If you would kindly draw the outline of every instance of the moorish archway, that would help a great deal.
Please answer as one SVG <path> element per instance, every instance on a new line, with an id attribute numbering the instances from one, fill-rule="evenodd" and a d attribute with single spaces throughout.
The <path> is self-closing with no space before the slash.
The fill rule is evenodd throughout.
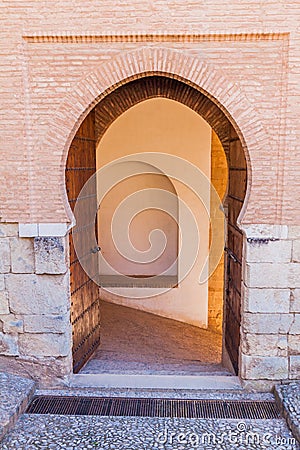
<path id="1" fill-rule="evenodd" d="M 66 168 L 66 179 L 68 196 L 71 208 L 75 202 L 78 194 L 86 181 L 95 169 L 95 154 L 96 142 L 99 141 L 112 122 L 124 112 L 136 104 L 150 98 L 163 97 L 177 101 L 189 107 L 203 118 L 212 128 L 219 137 L 227 157 L 229 174 L 228 191 L 225 204 L 228 218 L 227 222 L 225 288 L 224 331 L 225 346 L 236 374 L 238 370 L 240 335 L 241 305 L 242 262 L 243 236 L 238 224 L 238 218 L 246 195 L 247 177 L 247 165 L 243 145 L 232 123 L 218 105 L 210 98 L 194 86 L 167 74 L 154 74 L 146 76 L 140 73 L 134 80 L 124 80 L 121 86 L 117 87 L 105 96 L 89 114 L 82 123 L 70 147 Z M 97 286 L 87 277 L 76 258 L 72 244 L 72 233 L 76 233 L 76 226 L 70 234 L 71 276 L 71 314 L 73 330 L 73 347 L 74 369 L 76 373 L 92 353 L 99 342 L 99 315 Z"/>

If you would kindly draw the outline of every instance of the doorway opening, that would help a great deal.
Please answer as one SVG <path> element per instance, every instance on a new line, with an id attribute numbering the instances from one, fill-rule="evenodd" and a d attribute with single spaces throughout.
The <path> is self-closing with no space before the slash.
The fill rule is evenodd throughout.
<path id="1" fill-rule="evenodd" d="M 247 168 L 242 144 L 232 124 L 218 106 L 200 91 L 182 81 L 164 76 L 152 75 L 142 77 L 126 83 L 103 98 L 89 114 L 80 127 L 70 147 L 66 170 L 66 182 L 70 205 L 74 207 L 81 189 L 92 174 L 103 165 L 123 156 L 125 150 L 134 154 L 138 152 L 155 151 L 155 142 L 159 151 L 166 153 L 176 152 L 176 144 L 187 159 L 203 160 L 202 172 L 206 173 L 220 195 L 225 197 L 223 204 L 226 216 L 219 230 L 225 237 L 225 251 L 213 273 L 204 286 L 198 283 L 198 266 L 189 272 L 188 279 L 178 282 L 178 267 L 173 264 L 172 271 L 166 276 L 177 277 L 167 292 L 158 297 L 151 294 L 158 287 L 151 285 L 151 278 L 161 272 L 161 264 L 165 264 L 166 270 L 178 259 L 178 228 L 164 217 L 159 219 L 159 226 L 168 230 L 170 247 L 163 261 L 156 257 L 152 266 L 144 261 L 138 265 L 125 264 L 114 251 L 107 224 L 111 216 L 114 202 L 122 203 L 120 195 L 127 191 L 130 195 L 139 190 L 158 188 L 175 196 L 181 188 L 181 196 L 185 188 L 178 183 L 173 189 L 171 184 L 175 182 L 162 174 L 152 175 L 152 181 L 145 176 L 134 178 L 135 188 L 130 187 L 131 181 L 125 180 L 125 184 L 117 184 L 99 210 L 97 229 L 101 251 L 95 254 L 95 272 L 103 276 L 112 276 L 104 266 L 102 248 L 110 269 L 118 267 L 116 272 L 134 281 L 132 286 L 113 284 L 111 279 L 99 287 L 83 270 L 74 250 L 73 237 L 77 231 L 75 226 L 70 234 L 71 319 L 73 327 L 73 367 L 75 374 L 89 361 L 82 371 L 96 370 L 100 371 L 102 350 L 102 367 L 108 370 L 118 370 L 111 359 L 106 367 L 104 353 L 109 354 L 107 334 L 113 323 L 116 327 L 111 335 L 118 335 L 124 345 L 124 338 L 131 322 L 148 324 L 149 339 L 143 348 L 144 360 L 135 361 L 137 369 L 149 364 L 152 343 L 172 343 L 171 332 L 154 339 L 150 332 L 163 328 L 171 330 L 178 325 L 175 342 L 184 344 L 184 336 L 189 336 L 196 344 L 194 359 L 197 363 L 186 362 L 190 369 L 200 372 L 206 366 L 206 371 L 213 373 L 223 370 L 222 364 L 238 373 L 239 346 L 240 340 L 242 261 L 243 236 L 238 226 L 237 221 L 246 194 Z M 150 229 L 158 220 L 149 209 L 147 219 L 140 214 L 135 217 L 137 230 L 143 233 L 131 232 L 131 238 L 141 252 L 147 253 L 143 236 L 149 236 Z M 195 214 L 202 229 L 202 248 L 209 249 L 210 229 L 209 218 L 204 215 L 200 205 L 195 203 Z M 208 336 L 207 347 L 216 344 L 212 353 L 217 357 L 212 361 L 199 350 Z M 120 371 L 134 357 L 124 350 Z M 174 134 L 174 123 L 180 123 L 179 131 L 186 130 L 180 138 Z M 188 117 L 177 122 L 173 116 L 175 110 Z M 180 372 L 180 360 L 172 357 L 173 368 Z M 96 364 L 91 357 L 96 350 L 100 364 Z M 163 112 L 163 102 L 168 103 L 169 113 Z M 130 347 L 136 350 L 142 346 L 134 345 L 131 338 Z M 171 350 L 165 345 L 165 364 L 168 360 L 166 353 Z M 145 284 L 137 286 L 140 274 Z M 205 132 L 199 139 L 199 130 L 202 126 Z M 145 342 L 144 329 L 139 336 Z M 94 198 L 97 204 L 97 188 L 95 187 Z M 167 117 L 167 122 L 161 123 L 161 117 Z M 192 334 L 198 330 L 199 340 Z M 157 128 L 156 120 L 160 121 L 161 129 Z M 126 134 L 120 132 L 123 126 L 127 130 Z M 160 367 L 154 370 L 164 370 L 162 361 Z M 94 232 L 95 222 L 89 225 Z M 144 144 L 151 141 L 151 149 Z M 182 353 L 181 370 L 185 358 Z M 143 108 L 148 108 L 148 113 L 142 113 Z M 115 362 L 121 359 L 116 354 Z M 137 293 L 132 299 L 133 289 Z M 157 355 L 158 361 L 164 357 Z M 104 340 L 101 351 L 102 335 Z M 144 120 L 143 126 L 138 122 Z M 191 197 L 190 206 L 194 203 Z"/>

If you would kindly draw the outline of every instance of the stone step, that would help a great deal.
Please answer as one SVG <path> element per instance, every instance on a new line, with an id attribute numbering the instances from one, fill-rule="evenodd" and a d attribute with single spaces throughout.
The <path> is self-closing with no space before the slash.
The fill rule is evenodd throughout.
<path id="1" fill-rule="evenodd" d="M 68 396 L 85 397 L 89 396 L 94 397 L 111 397 L 144 398 L 155 398 L 178 399 L 201 399 L 224 400 L 274 401 L 274 396 L 272 393 L 268 392 L 259 393 L 245 390 L 241 386 L 236 389 L 222 389 L 218 390 L 210 389 L 172 389 L 120 388 L 85 387 L 65 387 L 57 386 L 57 388 L 39 389 L 36 390 L 35 394 L 39 396 Z"/>
<path id="2" fill-rule="evenodd" d="M 289 427 L 296 439 L 300 442 L 300 381 L 295 381 L 290 383 L 282 385 L 277 385 L 274 389 L 274 393 L 277 403 L 281 410 L 283 416 L 286 420 Z"/>
<path id="3" fill-rule="evenodd" d="M 0 372 L 0 442 L 4 436 L 13 426 L 16 422 L 19 416 L 25 411 L 35 392 L 35 382 L 31 380 L 14 375 Z"/>
<path id="4" fill-rule="evenodd" d="M 228 390 L 241 389 L 241 383 L 239 378 L 235 376 L 225 375 L 212 375 L 211 373 L 198 375 L 161 375 L 153 374 L 149 375 L 143 374 L 125 374 L 103 373 L 101 374 L 77 374 L 72 376 L 69 381 L 69 387 L 103 388 L 130 389 L 174 389 L 201 390 Z"/>

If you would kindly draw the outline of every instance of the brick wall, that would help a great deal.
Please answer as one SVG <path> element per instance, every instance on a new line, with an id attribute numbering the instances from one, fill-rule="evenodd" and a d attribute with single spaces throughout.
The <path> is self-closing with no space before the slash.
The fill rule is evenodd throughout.
<path id="1" fill-rule="evenodd" d="M 202 2 L 122 2 L 112 5 L 110 1 L 84 5 L 78 1 L 41 4 L 29 1 L 5 2 L 1 5 L 1 25 L 3 40 L 1 46 L 1 78 L 3 118 L 1 133 L 3 145 L 3 159 L 2 178 L 5 187 L 1 192 L 1 215 L 3 221 L 41 222 L 46 221 L 62 222 L 67 220 L 66 199 L 62 194 L 64 161 L 71 138 L 82 117 L 93 101 L 112 85 L 141 70 L 163 69 L 189 78 L 211 93 L 229 111 L 244 137 L 251 161 L 252 183 L 245 219 L 250 224 L 254 217 L 260 223 L 282 222 L 295 223 L 299 214 L 299 202 L 295 188 L 300 178 L 295 160 L 299 154 L 298 144 L 299 84 L 297 78 L 299 51 L 297 22 L 298 2 L 266 2 L 258 7 L 257 2 Z M 200 61 L 204 70 L 200 75 Z"/>

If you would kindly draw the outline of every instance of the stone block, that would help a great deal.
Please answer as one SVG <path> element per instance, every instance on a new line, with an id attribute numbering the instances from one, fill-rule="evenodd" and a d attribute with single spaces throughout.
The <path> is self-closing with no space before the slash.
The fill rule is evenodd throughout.
<path id="1" fill-rule="evenodd" d="M 0 238 L 3 237 L 9 237 L 18 236 L 18 224 L 16 223 L 0 223 Z"/>
<path id="2" fill-rule="evenodd" d="M 63 276 L 59 275 L 46 275 L 24 274 L 6 274 L 6 283 L 9 296 L 10 309 L 12 313 L 17 314 L 33 315 L 46 314 L 55 314 L 60 315 L 66 313 L 69 307 L 69 279 L 68 275 Z"/>
<path id="3" fill-rule="evenodd" d="M 281 380 L 288 379 L 288 358 L 284 357 L 266 356 L 248 356 L 241 354 L 241 377 L 244 379 L 255 379 L 260 380 L 264 379 L 269 380 Z"/>
<path id="4" fill-rule="evenodd" d="M 245 244 L 245 258 L 247 262 L 271 262 L 269 263 L 278 262 L 282 262 L 287 263 L 291 262 L 292 254 L 292 241 L 284 240 L 254 240 Z"/>
<path id="5" fill-rule="evenodd" d="M 285 334 L 289 332 L 291 325 L 293 321 L 293 314 L 270 314 L 258 313 L 260 314 L 245 313 L 242 319 L 242 329 L 245 333 L 256 334 Z"/>
<path id="6" fill-rule="evenodd" d="M 300 226 L 289 226 L 288 229 L 288 238 L 291 239 L 300 239 Z"/>
<path id="7" fill-rule="evenodd" d="M 0 291 L 6 290 L 5 289 L 5 283 L 4 274 L 0 274 Z"/>
<path id="8" fill-rule="evenodd" d="M 244 287 L 244 309 L 249 312 L 256 313 L 290 313 L 290 289 L 270 289 L 266 288 L 264 289 L 250 288 Z"/>
<path id="9" fill-rule="evenodd" d="M 290 355 L 299 355 L 300 351 L 300 339 L 299 335 L 288 335 L 288 350 Z"/>
<path id="10" fill-rule="evenodd" d="M 300 381 L 300 355 L 290 356 L 290 378 L 293 379 L 299 379 Z"/>
<path id="11" fill-rule="evenodd" d="M 247 263 L 246 266 L 244 283 L 247 287 L 266 288 L 300 288 L 300 263 Z"/>
<path id="12" fill-rule="evenodd" d="M 289 283 L 289 287 L 294 288 L 300 288 L 300 263 L 291 263 L 290 266 L 288 277 Z"/>
<path id="13" fill-rule="evenodd" d="M 5 238 L 4 239 L 0 239 L 0 273 L 6 273 L 10 272 L 11 265 L 10 254 L 9 238 Z"/>
<path id="14" fill-rule="evenodd" d="M 34 259 L 33 240 L 28 238 L 11 238 L 10 242 L 11 254 L 11 264 L 13 273 L 34 273 Z"/>
<path id="15" fill-rule="evenodd" d="M 8 293 L 5 291 L 0 291 L 0 315 L 5 314 L 9 314 L 9 308 Z"/>
<path id="16" fill-rule="evenodd" d="M 37 274 L 63 274 L 67 271 L 66 252 L 66 239 L 57 237 L 39 237 L 34 239 L 35 262 Z"/>
<path id="17" fill-rule="evenodd" d="M 40 389 L 64 388 L 66 387 L 65 380 L 72 372 L 72 356 L 70 353 L 68 356 L 59 358 L 45 357 L 36 358 L 34 357 L 20 356 L 13 358 L 7 358 L 7 356 L 0 356 L 0 367 L 5 367 L 6 372 L 11 373 L 15 373 L 28 379 L 29 373 L 31 378 L 37 381 Z"/>
<path id="18" fill-rule="evenodd" d="M 300 289 L 295 289 L 291 291 L 290 300 L 290 312 L 300 313 Z"/>
<path id="19" fill-rule="evenodd" d="M 38 224 L 36 223 L 32 223 L 23 224 L 25 223 L 20 223 L 19 226 L 19 237 L 34 237 L 38 236 Z"/>
<path id="20" fill-rule="evenodd" d="M 66 235 L 68 227 L 66 223 L 41 223 L 38 225 L 39 229 L 39 236 L 44 237 L 58 237 L 58 236 L 62 237 Z"/>
<path id="21" fill-rule="evenodd" d="M 5 334 L 1 332 L 0 335 L 0 355 L 16 356 L 19 354 L 18 349 L 18 336 L 14 335 Z"/>
<path id="22" fill-rule="evenodd" d="M 295 262 L 300 262 L 300 240 L 295 240 L 293 241 L 292 256 L 292 261 Z"/>
<path id="23" fill-rule="evenodd" d="M 245 334 L 241 342 L 241 347 L 243 354 L 254 356 L 288 356 L 288 340 L 286 335 L 272 335 L 258 334 L 260 335 L 252 334 Z"/>
<path id="24" fill-rule="evenodd" d="M 247 287 L 260 288 L 289 288 L 288 281 L 288 268 L 289 264 L 284 264 L 258 263 L 246 263 L 245 277 L 244 282 Z"/>
<path id="25" fill-rule="evenodd" d="M 274 387 L 274 381 L 262 380 L 241 380 L 241 382 L 242 386 L 245 391 L 256 392 L 260 392 L 258 393 L 264 392 L 271 393 Z"/>
<path id="26" fill-rule="evenodd" d="M 2 322 L 2 327 L 4 332 L 7 333 L 23 333 L 24 329 L 23 321 L 21 317 L 16 316 L 12 314 L 8 314 L 0 317 L 0 321 Z"/>
<path id="27" fill-rule="evenodd" d="M 70 327 L 70 320 L 69 315 L 64 315 L 57 316 L 53 315 L 40 315 L 24 316 L 24 328 L 25 332 L 34 333 L 65 333 Z"/>
<path id="28" fill-rule="evenodd" d="M 242 228 L 245 233 L 247 238 L 270 239 L 287 239 L 289 229 L 287 225 L 278 225 L 258 224 L 254 224 L 248 225 L 242 224 Z"/>
<path id="29" fill-rule="evenodd" d="M 294 314 L 291 326 L 289 332 L 289 333 L 293 335 L 297 335 L 297 333 L 300 337 L 300 314 Z M 300 342 L 300 338 L 299 336 L 299 340 Z"/>
<path id="30" fill-rule="evenodd" d="M 64 334 L 55 334 L 51 333 L 47 334 L 36 334 L 26 333 L 19 336 L 19 343 L 20 355 L 33 356 L 39 357 L 44 356 L 53 356 L 51 357 L 67 356 L 69 353 L 71 345 L 70 339 Z"/>

